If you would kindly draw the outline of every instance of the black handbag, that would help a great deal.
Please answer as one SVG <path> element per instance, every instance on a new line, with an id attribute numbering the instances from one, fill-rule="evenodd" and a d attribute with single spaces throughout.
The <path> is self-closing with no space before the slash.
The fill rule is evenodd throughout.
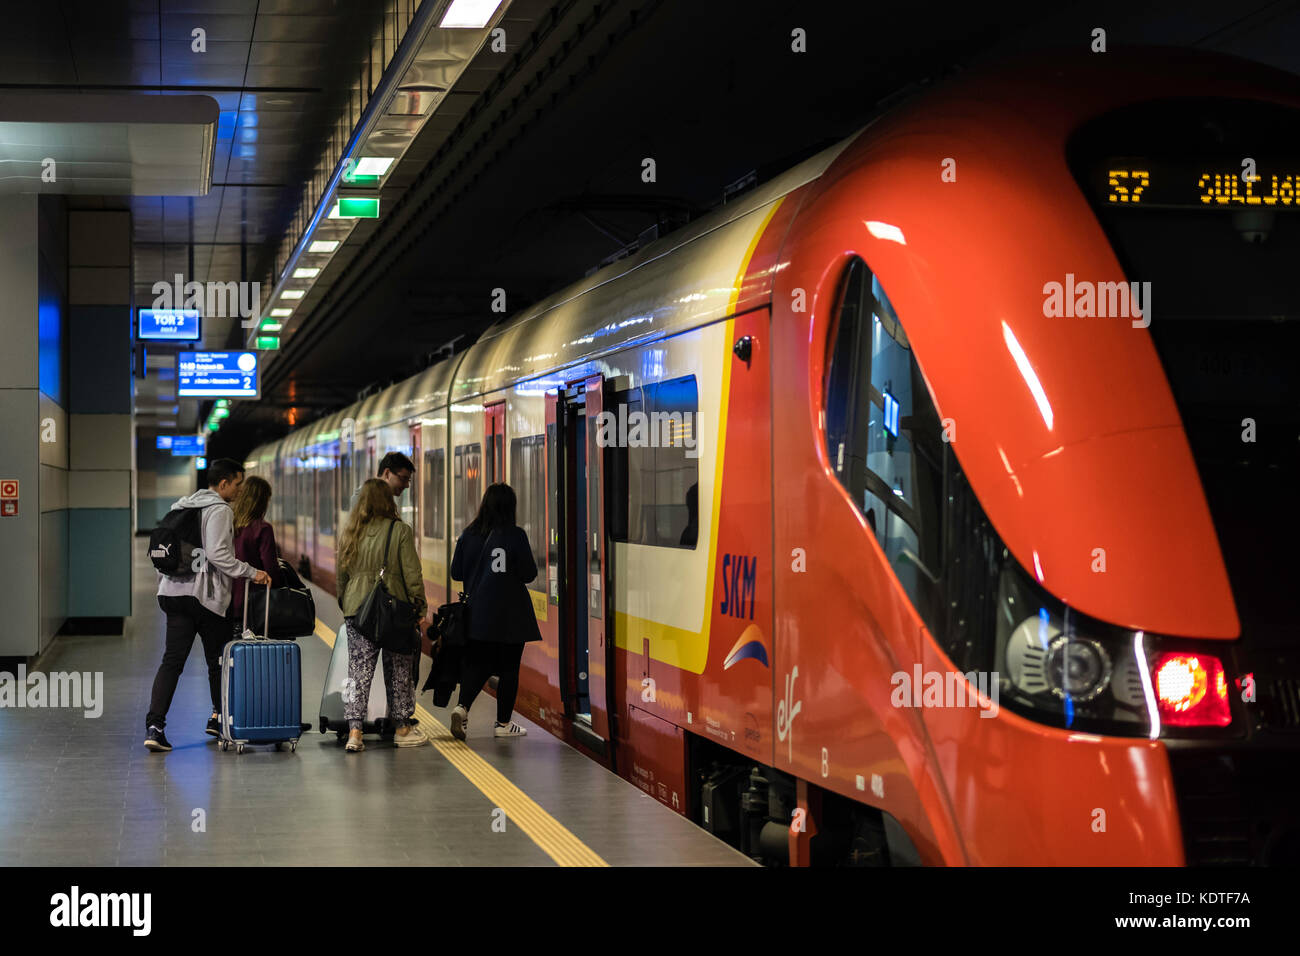
<path id="1" fill-rule="evenodd" d="M 469 641 L 470 611 L 469 596 L 466 591 L 461 591 L 457 601 L 442 605 L 437 610 L 433 625 L 436 629 L 440 644 L 449 647 L 464 647 Z M 488 544 L 494 532 L 489 532 L 473 572 L 468 582 L 469 593 L 473 592 L 484 557 L 488 552 Z"/>
<path id="2" fill-rule="evenodd" d="M 271 639 L 292 640 L 300 636 L 310 635 L 314 632 L 316 619 L 313 596 L 308 588 L 290 586 L 256 591 L 249 596 L 249 613 L 253 618 L 262 617 L 269 622 L 267 637 Z M 269 601 L 269 615 L 266 610 L 266 601 Z"/>
<path id="3" fill-rule="evenodd" d="M 384 563 L 380 571 L 379 579 L 364 600 L 354 617 L 354 625 L 358 632 L 382 649 L 409 654 L 419 643 L 417 610 L 413 603 L 397 598 L 388 591 L 384 581 L 387 565 L 388 552 L 396 520 L 390 523 L 384 551 Z"/>

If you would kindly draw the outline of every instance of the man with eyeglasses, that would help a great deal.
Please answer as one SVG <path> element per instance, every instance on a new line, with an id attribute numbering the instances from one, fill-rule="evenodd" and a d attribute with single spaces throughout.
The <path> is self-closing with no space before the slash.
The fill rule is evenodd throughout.
<path id="1" fill-rule="evenodd" d="M 400 499 L 401 494 L 410 486 L 415 468 L 410 459 L 400 452 L 393 451 L 384 455 L 379 464 L 377 475 L 389 485 L 395 500 Z M 349 511 L 355 510 L 362 486 L 358 486 L 351 499 Z"/>

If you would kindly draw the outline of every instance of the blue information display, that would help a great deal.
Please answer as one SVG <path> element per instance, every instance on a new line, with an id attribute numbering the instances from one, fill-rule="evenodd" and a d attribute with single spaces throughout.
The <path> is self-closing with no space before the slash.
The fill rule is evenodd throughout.
<path id="1" fill-rule="evenodd" d="M 228 397 L 255 398 L 259 397 L 257 352 L 198 352 L 186 351 L 177 354 L 177 397 Z"/>
<path id="2" fill-rule="evenodd" d="M 161 450 L 168 450 L 172 448 L 173 444 L 173 436 L 167 435 L 160 435 L 156 437 L 156 449 Z"/>
<path id="3" fill-rule="evenodd" d="M 203 455 L 205 451 L 205 443 L 203 438 L 199 436 L 176 436 L 172 439 L 171 450 L 172 457 L 191 457 Z"/>
<path id="4" fill-rule="evenodd" d="M 190 309 L 139 309 L 138 338 L 144 340 L 194 341 L 200 339 L 200 315 L 198 310 Z"/>

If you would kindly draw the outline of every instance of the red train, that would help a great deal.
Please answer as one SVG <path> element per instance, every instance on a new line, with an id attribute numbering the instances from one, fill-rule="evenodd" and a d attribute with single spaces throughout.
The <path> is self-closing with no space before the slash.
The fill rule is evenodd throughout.
<path id="1" fill-rule="evenodd" d="M 1300 679 L 1293 542 L 1297 539 L 1297 295 L 1289 281 L 1300 245 L 1297 83 L 1285 74 L 1217 56 L 1152 51 L 1041 60 L 967 75 L 906 102 L 842 143 L 485 333 L 466 353 L 251 455 L 250 467 L 274 481 L 276 531 L 289 556 L 307 555 L 328 587 L 341 508 L 384 451 L 404 448 L 419 465 L 405 517 L 416 527 L 431 604 L 447 599 L 449 553 L 489 481 L 510 480 L 542 572 L 532 597 L 545 640 L 525 653 L 519 711 L 758 859 L 795 864 L 1166 864 L 1295 860 Z"/>

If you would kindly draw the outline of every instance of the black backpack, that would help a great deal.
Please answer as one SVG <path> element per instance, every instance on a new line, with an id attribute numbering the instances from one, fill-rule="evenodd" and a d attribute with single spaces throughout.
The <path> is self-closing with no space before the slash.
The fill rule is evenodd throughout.
<path id="1" fill-rule="evenodd" d="M 202 508 L 181 508 L 170 511 L 150 536 L 149 556 L 155 568 L 168 577 L 189 577 L 195 572 L 192 567 L 193 553 L 202 547 L 201 524 Z"/>

